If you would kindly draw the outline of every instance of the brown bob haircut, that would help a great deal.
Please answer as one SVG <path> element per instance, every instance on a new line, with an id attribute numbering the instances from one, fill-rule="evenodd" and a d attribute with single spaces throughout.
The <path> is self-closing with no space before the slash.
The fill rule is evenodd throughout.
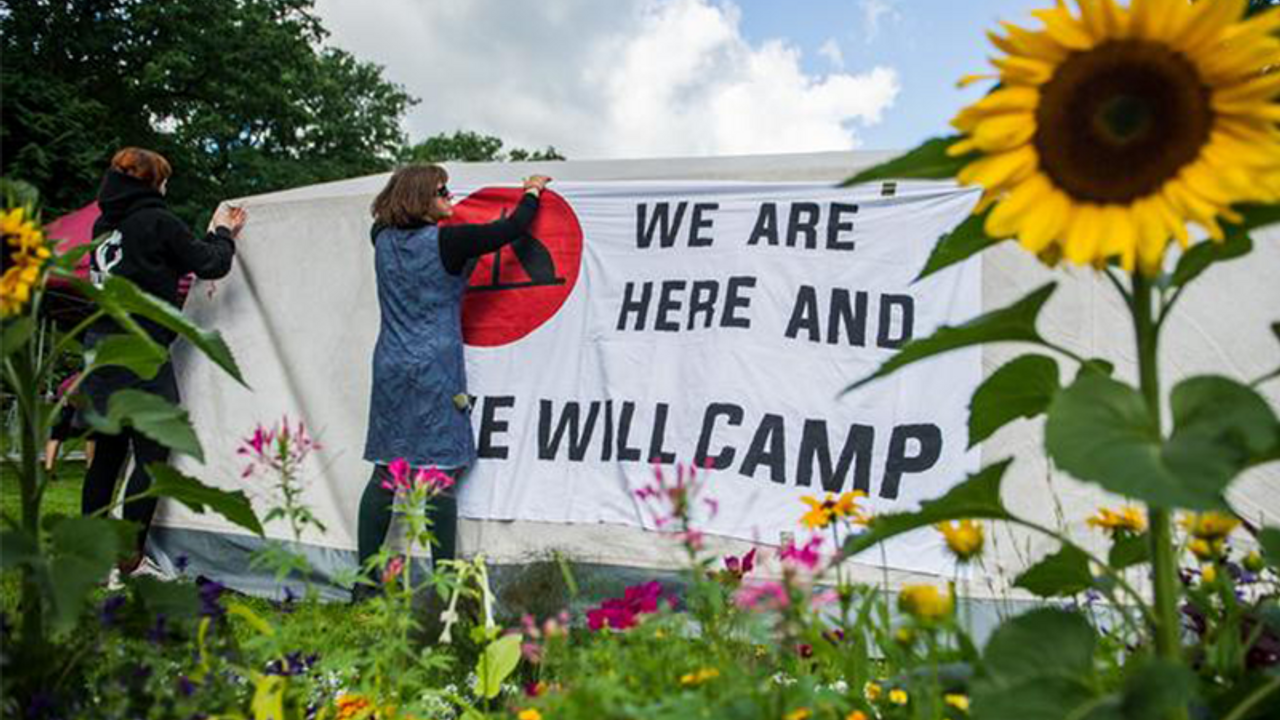
<path id="1" fill-rule="evenodd" d="M 371 211 L 376 223 L 393 227 L 408 227 L 435 220 L 434 201 L 439 187 L 447 183 L 448 175 L 445 169 L 436 165 L 416 164 L 402 167 L 396 170 L 373 202 Z"/>
<path id="2" fill-rule="evenodd" d="M 157 152 L 137 147 L 127 147 L 118 151 L 113 157 L 111 163 L 111 169 L 145 182 L 157 189 L 172 175 L 172 169 L 169 161 Z"/>

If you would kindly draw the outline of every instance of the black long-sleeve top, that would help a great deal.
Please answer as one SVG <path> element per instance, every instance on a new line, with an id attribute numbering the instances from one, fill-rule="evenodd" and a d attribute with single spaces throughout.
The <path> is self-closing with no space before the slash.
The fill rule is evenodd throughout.
<path id="1" fill-rule="evenodd" d="M 439 229 L 438 242 L 441 261 L 447 272 L 454 275 L 461 274 L 468 261 L 499 249 L 517 240 L 526 233 L 536 214 L 539 204 L 539 197 L 532 193 L 525 193 L 516 209 L 511 215 L 490 223 L 444 226 Z M 387 226 L 375 222 L 371 230 L 371 239 L 376 242 L 377 234 Z M 414 227 L 423 227 L 425 223 Z"/>

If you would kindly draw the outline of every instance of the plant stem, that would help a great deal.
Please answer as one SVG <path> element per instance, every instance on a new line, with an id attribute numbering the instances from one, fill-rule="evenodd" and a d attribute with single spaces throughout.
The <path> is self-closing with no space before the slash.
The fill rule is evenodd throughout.
<path id="1" fill-rule="evenodd" d="M 1179 594 L 1176 561 L 1173 551 L 1171 513 L 1168 509 L 1151 506 L 1149 512 L 1156 622 L 1154 630 L 1157 655 L 1164 658 L 1178 661 L 1181 653 L 1177 604 Z M 1152 287 L 1149 280 L 1138 271 L 1132 274 L 1133 292 L 1132 312 L 1136 339 L 1140 390 L 1143 396 L 1157 436 L 1163 436 L 1161 417 L 1159 375 L 1158 370 L 1158 327 L 1152 312 Z"/>

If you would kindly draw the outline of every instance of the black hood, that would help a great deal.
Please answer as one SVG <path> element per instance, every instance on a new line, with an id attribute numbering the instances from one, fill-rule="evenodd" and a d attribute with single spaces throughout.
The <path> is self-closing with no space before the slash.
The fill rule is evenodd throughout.
<path id="1" fill-rule="evenodd" d="M 95 224 L 108 228 L 116 228 L 125 217 L 139 209 L 150 207 L 165 207 L 164 199 L 160 192 L 148 183 L 115 170 L 109 170 L 104 178 L 98 194 L 98 204 L 103 214 Z"/>

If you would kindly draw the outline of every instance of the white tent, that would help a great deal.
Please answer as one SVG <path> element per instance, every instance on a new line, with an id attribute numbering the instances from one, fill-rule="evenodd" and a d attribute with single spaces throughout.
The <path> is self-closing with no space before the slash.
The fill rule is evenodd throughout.
<path id="1" fill-rule="evenodd" d="M 186 347 L 176 358 L 184 400 L 206 449 L 205 466 L 183 458 L 179 468 L 222 488 L 243 489 L 265 502 L 270 490 L 239 479 L 244 460 L 233 451 L 256 422 L 270 424 L 283 414 L 304 419 L 325 446 L 308 468 L 308 502 L 329 530 L 306 538 L 305 552 L 322 580 L 354 562 L 356 507 L 370 468 L 361 460 L 369 391 L 369 356 L 379 327 L 367 209 L 388 176 L 377 175 L 236 200 L 251 215 L 232 274 L 224 280 L 195 287 L 186 311 L 202 326 L 219 328 L 229 342 L 252 390 L 242 389 Z M 1187 293 L 1163 336 L 1162 359 L 1167 388 L 1179 377 L 1217 372 L 1248 380 L 1276 367 L 1280 349 L 1267 326 L 1280 318 L 1280 245 L 1274 232 L 1257 234 L 1254 252 L 1248 258 L 1214 267 Z M 1120 378 L 1135 377 L 1132 334 L 1122 302 L 1104 280 L 1088 270 L 1049 270 L 1009 243 L 969 262 L 981 263 L 981 307 L 986 310 L 1003 307 L 1050 279 L 1060 279 L 1060 287 L 1040 317 L 1041 334 L 1081 355 L 1115 360 Z M 451 188 L 513 184 L 533 171 L 551 175 L 558 181 L 839 181 L 892 155 L 872 152 L 838 152 L 795 155 L 619 161 L 450 164 Z M 482 551 L 495 566 L 513 566 L 558 553 L 586 567 L 608 568 L 634 578 L 669 571 L 684 558 L 672 541 L 643 529 L 618 525 L 463 520 L 459 529 L 462 554 Z M 1041 449 L 1041 423 L 1020 421 L 1003 429 L 981 447 L 983 464 L 1012 455 L 1018 457 L 1005 479 L 1005 501 L 1014 512 L 1061 528 L 1082 541 L 1101 547 L 1102 538 L 1083 524 L 1096 507 L 1117 501 L 1051 470 Z M 165 565 L 187 555 L 194 568 L 239 590 L 276 595 L 280 590 L 266 573 L 249 571 L 246 554 L 263 542 L 211 515 L 196 515 L 173 503 L 163 503 L 152 536 L 152 553 Z M 1003 529 L 996 532 L 983 564 L 972 570 L 966 593 L 982 602 L 1025 599 L 1009 585 L 1019 570 L 1055 548 L 1043 538 Z M 1251 518 L 1273 522 L 1280 513 L 1280 467 L 1273 463 L 1237 482 L 1231 496 L 1237 508 Z M 855 578 L 895 585 L 920 577 L 901 568 L 882 568 L 874 550 L 848 564 Z M 1027 348 L 1006 344 L 984 348 L 981 368 L 988 374 Z M 712 537 L 712 547 L 737 554 L 750 543 Z M 1262 389 L 1280 407 L 1280 382 Z M 267 536 L 287 540 L 287 528 L 272 524 Z"/>

